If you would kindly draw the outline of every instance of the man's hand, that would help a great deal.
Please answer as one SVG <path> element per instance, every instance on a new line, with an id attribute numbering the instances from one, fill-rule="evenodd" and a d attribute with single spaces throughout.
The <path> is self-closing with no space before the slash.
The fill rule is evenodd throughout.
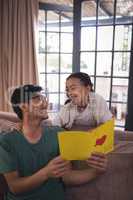
<path id="1" fill-rule="evenodd" d="M 107 167 L 107 158 L 105 154 L 101 153 L 92 153 L 91 157 L 86 160 L 86 161 L 88 165 L 89 166 L 97 170 L 95 171 L 98 173 L 102 173 L 106 171 Z"/>
<path id="2" fill-rule="evenodd" d="M 24 192 L 32 190 L 32 189 L 36 188 L 46 181 L 49 179 L 47 178 L 57 178 L 61 177 L 67 172 L 70 170 L 70 163 L 69 161 L 65 161 L 59 156 L 52 160 L 45 166 L 35 173 L 30 176 L 20 177 L 18 172 L 17 171 L 9 172 L 5 173 L 4 176 L 7 182 L 11 192 L 15 194 L 20 194 Z"/>
<path id="3" fill-rule="evenodd" d="M 50 161 L 45 168 L 46 171 L 47 169 L 47 174 L 48 178 L 54 177 L 52 178 L 58 178 L 64 176 L 71 168 L 71 166 L 70 161 L 63 160 L 61 157 L 62 156 L 59 156 L 55 158 Z"/>

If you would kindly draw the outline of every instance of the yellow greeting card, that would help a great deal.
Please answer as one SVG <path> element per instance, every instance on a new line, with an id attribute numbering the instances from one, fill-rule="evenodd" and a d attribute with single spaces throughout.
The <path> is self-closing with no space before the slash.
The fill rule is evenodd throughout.
<path id="1" fill-rule="evenodd" d="M 91 154 L 93 152 L 98 152 L 107 153 L 113 150 L 114 140 L 114 119 L 112 119 L 110 120 L 96 128 L 91 131 L 63 131 L 58 133 L 58 137 L 59 143 L 60 153 L 63 158 L 69 160 L 84 160 L 88 158 Z"/>

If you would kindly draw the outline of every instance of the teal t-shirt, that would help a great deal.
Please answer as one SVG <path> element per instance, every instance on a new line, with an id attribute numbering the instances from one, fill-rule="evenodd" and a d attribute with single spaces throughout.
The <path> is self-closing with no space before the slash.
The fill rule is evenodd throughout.
<path id="1" fill-rule="evenodd" d="M 11 133 L 4 134 L 0 139 L 0 173 L 4 173 L 14 171 L 18 171 L 20 177 L 23 177 L 30 176 L 35 173 L 46 165 L 50 160 L 59 155 L 59 151 L 57 133 L 63 129 L 56 127 L 45 127 L 44 131 L 40 140 L 35 144 L 33 144 L 29 143 L 21 133 L 17 131 L 14 131 Z M 8 191 L 6 198 L 6 200 L 64 200 L 64 190 L 62 182 L 62 180 L 58 178 L 50 178 L 42 184 L 35 189 L 29 191 L 22 194 L 16 195 Z"/>

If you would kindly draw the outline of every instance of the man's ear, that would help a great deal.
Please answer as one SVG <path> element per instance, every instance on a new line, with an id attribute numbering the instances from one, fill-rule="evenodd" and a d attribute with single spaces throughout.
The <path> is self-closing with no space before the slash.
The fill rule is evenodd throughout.
<path id="1" fill-rule="evenodd" d="M 28 110 L 28 105 L 25 103 L 21 103 L 20 107 L 23 112 L 27 112 Z"/>

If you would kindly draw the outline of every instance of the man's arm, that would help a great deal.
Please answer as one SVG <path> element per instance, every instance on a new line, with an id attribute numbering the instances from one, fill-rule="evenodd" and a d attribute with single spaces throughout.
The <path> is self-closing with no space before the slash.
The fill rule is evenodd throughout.
<path id="1" fill-rule="evenodd" d="M 8 185 L 11 192 L 15 194 L 19 194 L 33 189 L 37 187 L 47 180 L 52 177 L 53 178 L 58 178 L 63 176 L 69 169 L 70 171 L 70 163 L 71 162 L 62 160 L 60 156 L 58 156 L 52 160 L 43 168 L 39 170 L 39 171 L 32 175 L 27 177 L 20 177 L 17 171 L 9 172 L 4 174 L 4 176 L 6 180 Z"/>
<path id="2" fill-rule="evenodd" d="M 99 175 L 105 172 L 107 167 L 107 159 L 105 155 L 101 153 L 93 153 L 91 157 L 86 160 L 87 163 L 91 168 L 86 169 L 82 170 L 72 170 L 68 172 L 68 173 L 63 176 L 63 180 L 65 184 L 76 185 L 84 184 L 95 178 Z"/>
<path id="3" fill-rule="evenodd" d="M 31 176 L 27 177 L 19 177 L 19 175 L 17 171 L 11 172 L 4 174 L 4 176 L 6 180 L 10 190 L 12 193 L 17 194 L 25 192 L 31 190 L 35 188 L 48 179 L 47 174 L 48 173 L 43 170 L 40 170 L 40 171 Z"/>
<path id="4" fill-rule="evenodd" d="M 16 115 L 16 114 L 10 112 L 6 112 L 0 111 L 0 119 L 3 119 L 8 120 L 12 122 L 20 122 L 20 120 Z"/>
<path id="5" fill-rule="evenodd" d="M 97 175 L 96 170 L 91 168 L 90 169 L 78 170 L 72 170 L 69 172 L 64 176 L 63 175 L 63 180 L 66 185 L 79 185 L 84 184 L 95 178 Z"/>

